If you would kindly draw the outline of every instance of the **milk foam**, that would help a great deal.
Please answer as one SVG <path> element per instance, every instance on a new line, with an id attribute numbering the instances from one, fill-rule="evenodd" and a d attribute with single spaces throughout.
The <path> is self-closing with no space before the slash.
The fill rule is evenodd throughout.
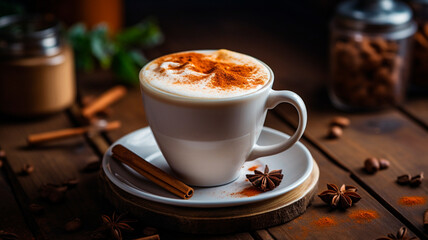
<path id="1" fill-rule="evenodd" d="M 197 52 L 205 55 L 205 57 L 213 61 L 241 66 L 251 66 L 254 70 L 246 78 L 249 84 L 246 88 L 235 86 L 224 88 L 212 85 L 212 81 L 216 73 L 212 72 L 207 74 L 195 71 L 192 68 L 191 63 L 178 69 L 182 64 L 173 61 L 177 57 L 182 53 L 171 54 L 160 58 L 147 65 L 141 73 L 140 79 L 153 87 L 163 91 L 182 96 L 197 98 L 226 98 L 244 95 L 250 93 L 257 91 L 269 82 L 270 74 L 269 70 L 257 60 L 249 56 L 227 50 L 220 50 L 216 51 L 203 51 Z M 189 81 L 189 79 L 193 79 L 196 77 L 198 81 Z"/>

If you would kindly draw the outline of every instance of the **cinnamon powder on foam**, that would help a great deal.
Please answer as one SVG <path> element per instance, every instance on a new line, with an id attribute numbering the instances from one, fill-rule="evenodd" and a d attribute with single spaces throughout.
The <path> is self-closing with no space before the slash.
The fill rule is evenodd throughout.
<path id="1" fill-rule="evenodd" d="M 234 88 L 249 89 L 253 88 L 259 85 L 263 85 L 265 81 L 262 77 L 254 78 L 257 75 L 259 68 L 253 65 L 253 66 L 246 64 L 237 64 L 227 61 L 227 56 L 225 57 L 223 53 L 228 50 L 219 50 L 216 59 L 212 56 L 204 54 L 192 52 L 171 54 L 160 58 L 157 60 L 158 64 L 165 62 L 173 62 L 178 64 L 178 66 L 169 66 L 168 69 L 182 71 L 187 68 L 197 73 L 206 74 L 204 75 L 193 75 L 189 76 L 183 81 L 177 81 L 176 84 L 189 83 L 194 83 L 207 78 L 206 75 L 209 74 L 212 76 L 209 83 L 210 87 L 219 88 L 225 90 Z M 164 72 L 164 68 L 161 72 Z"/>

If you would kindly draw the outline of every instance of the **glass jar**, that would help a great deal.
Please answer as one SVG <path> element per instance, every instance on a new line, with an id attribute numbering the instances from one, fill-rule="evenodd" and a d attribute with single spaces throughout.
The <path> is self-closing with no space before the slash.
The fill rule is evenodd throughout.
<path id="1" fill-rule="evenodd" d="M 17 15 L 0 17 L 0 112 L 7 115 L 28 117 L 48 114 L 60 111 L 68 107 L 74 102 L 76 89 L 75 85 L 73 55 L 71 49 L 60 36 L 59 25 L 56 21 L 42 16 L 34 17 L 29 17 Z"/>
<path id="2" fill-rule="evenodd" d="M 403 3 L 391 0 L 352 0 L 346 1 L 339 5 L 331 25 L 330 68 L 331 73 L 330 80 L 329 93 L 333 103 L 338 108 L 344 110 L 368 110 L 379 109 L 400 104 L 404 101 L 410 66 L 409 61 L 412 36 L 416 29 L 416 25 L 412 20 L 412 13 L 409 7 Z"/>
<path id="3" fill-rule="evenodd" d="M 418 25 L 418 29 L 414 37 L 414 48 L 413 57 L 412 74 L 411 76 L 412 82 L 419 86 L 428 87 L 428 0 L 410 0 L 408 2 L 412 8 L 414 12 L 414 18 Z"/>

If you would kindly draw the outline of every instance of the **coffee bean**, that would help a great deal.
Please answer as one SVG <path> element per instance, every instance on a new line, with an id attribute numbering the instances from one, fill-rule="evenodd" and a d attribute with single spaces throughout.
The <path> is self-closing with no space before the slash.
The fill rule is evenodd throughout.
<path id="1" fill-rule="evenodd" d="M 29 209 L 31 213 L 32 211 L 32 213 L 37 215 L 42 213 L 44 211 L 44 207 L 38 204 L 33 203 L 29 205 Z"/>
<path id="2" fill-rule="evenodd" d="M 52 203 L 57 203 L 61 202 L 65 198 L 65 194 L 62 192 L 55 191 L 50 193 L 47 199 Z"/>
<path id="3" fill-rule="evenodd" d="M 369 173 L 373 173 L 377 172 L 380 168 L 379 160 L 377 158 L 371 157 L 367 159 L 366 159 L 364 163 L 364 169 Z"/>
<path id="4" fill-rule="evenodd" d="M 91 239 L 94 240 L 99 240 L 97 239 L 102 240 L 107 239 L 107 234 L 104 228 L 103 230 L 101 226 L 99 229 L 95 230 L 95 232 L 93 232 L 90 236 Z"/>
<path id="5" fill-rule="evenodd" d="M 331 126 L 329 130 L 328 137 L 332 139 L 340 138 L 343 134 L 343 131 L 341 127 L 337 126 Z"/>
<path id="6" fill-rule="evenodd" d="M 159 231 L 155 228 L 151 227 L 145 227 L 143 230 L 143 234 L 147 236 L 151 236 L 157 234 L 158 232 Z"/>
<path id="7" fill-rule="evenodd" d="M 397 179 L 397 183 L 401 185 L 405 185 L 410 183 L 411 176 L 409 175 L 411 174 L 403 174 L 405 175 L 398 176 Z"/>
<path id="8" fill-rule="evenodd" d="M 65 197 L 65 193 L 67 189 L 67 186 L 59 186 L 51 184 L 45 184 L 41 186 L 39 190 L 40 194 L 41 197 L 47 200 L 52 203 L 57 203 L 62 201 Z"/>
<path id="9" fill-rule="evenodd" d="M 91 172 L 98 171 L 100 168 L 101 163 L 100 162 L 98 157 L 93 156 L 87 160 L 86 166 L 81 170 L 84 172 Z"/>
<path id="10" fill-rule="evenodd" d="M 398 66 L 402 63 L 401 62 L 402 59 L 396 56 L 398 55 L 391 53 L 386 52 L 382 54 L 383 60 L 383 64 L 391 71 L 392 71 Z"/>
<path id="11" fill-rule="evenodd" d="M 6 153 L 5 150 L 1 149 L 0 150 L 0 158 L 5 158 L 6 157 Z"/>
<path id="12" fill-rule="evenodd" d="M 81 228 L 82 224 L 80 219 L 78 218 L 74 218 L 74 219 L 70 221 L 65 224 L 65 227 L 64 227 L 67 232 L 72 232 L 76 231 Z"/>
<path id="13" fill-rule="evenodd" d="M 424 177 L 423 174 L 423 173 L 422 171 L 419 175 L 413 176 L 410 180 L 410 186 L 412 187 L 416 187 L 420 185 L 421 184 Z"/>
<path id="14" fill-rule="evenodd" d="M 67 186 L 69 188 L 75 187 L 79 182 L 79 179 L 77 178 L 74 178 L 70 179 L 63 183 L 63 185 Z"/>
<path id="15" fill-rule="evenodd" d="M 370 40 L 370 45 L 379 53 L 387 51 L 389 47 L 388 42 L 383 39 L 384 38 L 376 37 L 378 38 L 374 38 L 371 42 Z"/>
<path id="16" fill-rule="evenodd" d="M 336 42 L 336 44 L 333 50 L 338 62 L 340 62 L 341 66 L 346 69 L 350 71 L 356 71 L 360 68 L 361 60 L 359 56 L 359 51 L 351 44 L 345 43 L 338 41 L 340 42 Z"/>
<path id="17" fill-rule="evenodd" d="M 362 69 L 366 71 L 371 71 L 377 68 L 381 65 L 382 59 L 381 57 L 376 51 L 370 44 L 368 41 L 363 41 L 361 47 L 361 57 L 363 60 L 362 65 Z"/>
<path id="18" fill-rule="evenodd" d="M 33 166 L 29 164 L 24 164 L 24 165 L 21 170 L 21 174 L 26 175 L 28 175 L 32 173 L 33 171 L 34 173 L 34 166 Z"/>
<path id="19" fill-rule="evenodd" d="M 390 162 L 386 159 L 382 158 L 379 158 L 378 161 L 379 161 L 379 165 L 381 170 L 384 169 L 388 168 L 390 166 Z"/>
<path id="20" fill-rule="evenodd" d="M 1 169 L 3 165 L 3 161 L 1 160 L 0 160 L 0 167 Z"/>
<path id="21" fill-rule="evenodd" d="M 407 64 L 403 60 L 398 51 L 399 43 L 379 38 L 364 37 L 360 38 L 350 38 L 346 39 L 340 38 L 334 43 L 332 51 L 332 89 L 336 99 L 340 104 L 358 108 L 376 108 L 389 106 L 400 102 L 404 96 L 401 83 L 402 73 L 406 71 Z"/>
<path id="22" fill-rule="evenodd" d="M 339 126 L 343 128 L 344 128 L 350 125 L 350 119 L 345 117 L 339 116 L 334 117 L 331 121 L 331 125 L 334 125 Z"/>
<path id="23" fill-rule="evenodd" d="M 393 41 L 389 41 L 388 44 L 388 46 L 387 51 L 390 52 L 397 53 L 399 48 L 399 46 L 397 42 Z"/>

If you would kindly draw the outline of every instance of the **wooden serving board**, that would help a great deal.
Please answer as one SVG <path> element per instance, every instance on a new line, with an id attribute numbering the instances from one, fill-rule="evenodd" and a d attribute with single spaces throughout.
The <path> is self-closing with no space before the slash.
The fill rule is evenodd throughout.
<path id="1" fill-rule="evenodd" d="M 119 211 L 126 212 L 141 218 L 141 221 L 150 225 L 168 230 L 197 234 L 222 234 L 255 230 L 274 226 L 285 223 L 299 216 L 304 213 L 311 202 L 317 190 L 319 175 L 319 168 L 314 160 L 313 169 L 308 179 L 295 189 L 285 194 L 272 199 L 267 200 L 251 204 L 229 207 L 213 208 L 194 208 L 174 206 L 155 202 L 139 198 L 124 191 L 114 185 L 101 170 L 100 176 L 101 188 L 105 196 Z"/>

